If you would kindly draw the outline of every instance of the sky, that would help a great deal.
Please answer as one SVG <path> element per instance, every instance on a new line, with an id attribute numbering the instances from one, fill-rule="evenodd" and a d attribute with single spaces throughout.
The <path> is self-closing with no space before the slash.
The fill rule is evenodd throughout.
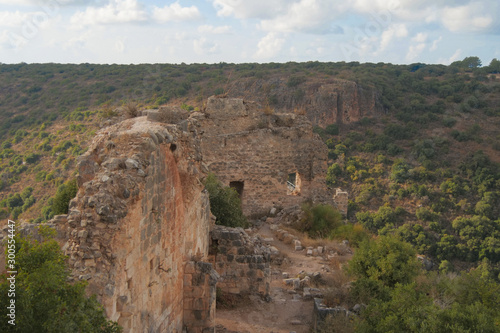
<path id="1" fill-rule="evenodd" d="M 486 66 L 494 58 L 500 59 L 500 2 L 496 0 L 229 0 L 185 0 L 169 1 L 145 0 L 0 0 L 0 63 L 99 63 L 106 64 L 171 63 L 250 63 L 319 61 L 324 62 L 350 61 L 405 64 L 418 62 L 447 64 L 471 56 L 478 56 Z"/>

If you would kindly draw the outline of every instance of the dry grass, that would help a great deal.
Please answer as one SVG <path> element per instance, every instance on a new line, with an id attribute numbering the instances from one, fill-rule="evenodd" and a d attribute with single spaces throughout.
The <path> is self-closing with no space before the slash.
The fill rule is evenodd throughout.
<path id="1" fill-rule="evenodd" d="M 321 284 L 330 288 L 341 288 L 350 282 L 350 278 L 349 277 L 345 272 L 341 270 L 337 270 L 329 274 L 326 274 L 322 275 L 321 280 Z"/>
<path id="2" fill-rule="evenodd" d="M 135 102 L 127 102 L 123 107 L 123 108 L 125 115 L 126 118 L 134 118 L 138 116 L 139 114 L 139 107 L 137 103 Z"/>
<path id="3" fill-rule="evenodd" d="M 343 268 L 343 267 L 347 262 L 350 258 L 350 256 L 335 256 L 329 260 L 329 265 L 334 269 L 339 270 Z"/>
<path id="4" fill-rule="evenodd" d="M 319 328 L 319 333 L 351 333 L 355 332 L 355 327 L 354 320 L 352 316 L 339 315 L 334 316 L 329 314 Z"/>
<path id="5" fill-rule="evenodd" d="M 271 115 L 275 113 L 275 109 L 271 107 L 267 104 L 267 106 L 266 104 L 263 110 L 264 114 L 269 115 Z"/>
<path id="6" fill-rule="evenodd" d="M 296 230 L 296 229 L 289 227 L 283 226 L 280 228 L 295 236 L 300 240 L 303 247 L 313 247 L 315 248 L 319 246 L 325 247 L 329 250 L 332 250 L 342 255 L 346 252 L 346 248 L 344 245 L 332 240 L 321 238 L 323 239 L 317 239 L 309 237 L 307 234 Z"/>
<path id="7" fill-rule="evenodd" d="M 298 115 L 307 115 L 306 110 L 304 106 L 300 107 L 298 107 L 294 108 L 294 113 Z"/>

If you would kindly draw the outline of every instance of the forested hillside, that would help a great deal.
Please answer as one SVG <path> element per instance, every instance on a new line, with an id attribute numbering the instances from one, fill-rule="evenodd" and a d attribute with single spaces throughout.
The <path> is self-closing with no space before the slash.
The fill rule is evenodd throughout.
<path id="1" fill-rule="evenodd" d="M 0 180 L 1 216 L 40 222 L 65 209 L 57 208 L 59 198 L 74 190 L 68 181 L 74 178 L 76 161 L 98 128 L 117 116 L 116 107 L 136 103 L 141 108 L 152 108 L 168 103 L 178 104 L 187 109 L 203 108 L 204 100 L 211 95 L 220 94 L 256 100 L 271 111 L 305 112 L 307 96 L 314 93 L 315 83 L 336 79 L 351 80 L 363 87 L 375 90 L 380 111 L 355 123 L 323 124 L 315 129 L 325 140 L 330 149 L 329 186 L 347 189 L 351 197 L 349 219 L 375 234 L 395 233 L 415 246 L 418 252 L 460 267 L 485 258 L 493 262 L 500 261 L 500 226 L 498 221 L 500 202 L 500 130 L 500 62 L 495 59 L 487 66 L 482 67 L 479 58 L 469 57 L 448 66 L 419 64 L 406 65 L 310 62 L 306 63 L 264 64 L 96 65 L 26 64 L 0 65 L 0 133 L 1 143 Z M 291 96 L 296 109 L 287 111 L 283 95 Z"/>
<path id="2" fill-rule="evenodd" d="M 345 301 L 366 304 L 367 308 L 358 319 L 341 323 L 337 321 L 325 331 L 331 332 L 334 326 L 348 332 L 353 329 L 370 332 L 405 331 L 474 331 L 495 332 L 499 330 L 500 228 L 500 61 L 495 59 L 487 66 L 482 66 L 478 57 L 469 57 L 448 66 L 419 64 L 408 65 L 310 62 L 306 63 L 266 64 L 120 65 L 0 64 L 0 217 L 39 223 L 67 211 L 67 202 L 76 192 L 76 160 L 85 150 L 96 131 L 125 117 L 134 116 L 139 109 L 155 108 L 165 104 L 176 104 L 189 111 L 203 109 L 206 98 L 215 94 L 256 100 L 266 112 L 294 112 L 310 115 L 313 96 L 317 99 L 319 86 L 333 82 L 354 82 L 360 91 L 373 91 L 375 108 L 361 119 L 327 123 L 315 120 L 315 130 L 325 141 L 329 149 L 328 186 L 341 188 L 349 193 L 349 224 L 336 229 L 331 236 L 350 240 L 353 245 L 361 244 L 348 268 L 354 283 Z M 418 254 L 431 274 L 423 274 L 414 256 Z M 368 238 L 375 239 L 370 242 L 359 242 Z"/>

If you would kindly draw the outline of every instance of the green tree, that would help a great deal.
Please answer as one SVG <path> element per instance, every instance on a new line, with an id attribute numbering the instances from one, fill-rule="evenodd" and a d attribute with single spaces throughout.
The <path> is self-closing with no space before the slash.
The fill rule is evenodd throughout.
<path id="1" fill-rule="evenodd" d="M 52 204 L 52 211 L 54 215 L 63 214 L 68 214 L 69 205 L 69 201 L 75 197 L 78 190 L 76 179 L 73 179 L 65 183 L 60 186 L 57 191 Z"/>
<path id="2" fill-rule="evenodd" d="M 462 65 L 463 67 L 472 69 L 474 68 L 478 68 L 482 66 L 482 63 L 479 57 L 475 56 L 469 56 L 471 57 L 467 57 L 462 60 Z"/>
<path id="3" fill-rule="evenodd" d="M 419 264 L 416 258 L 416 253 L 410 244 L 403 242 L 392 236 L 383 236 L 374 241 L 368 241 L 361 243 L 359 248 L 355 253 L 352 259 L 349 263 L 348 270 L 357 280 L 367 279 L 375 281 L 380 281 L 384 286 L 393 287 L 397 284 L 406 284 L 411 282 L 419 272 Z"/>
<path id="4" fill-rule="evenodd" d="M 6 315 L 1 315 L 4 319 L 0 321 L 0 331 L 4 332 L 41 333 L 66 333 L 70 332 L 81 333 L 114 333 L 121 332 L 121 328 L 117 324 L 106 319 L 103 309 L 94 296 L 86 298 L 85 291 L 86 282 L 68 283 L 68 270 L 65 264 L 65 258 L 56 241 L 48 237 L 41 242 L 24 238 L 16 238 L 16 268 L 18 273 L 16 277 L 16 294 L 15 298 L 16 314 L 16 326 L 8 325 Z M 4 314 L 12 298 L 8 297 L 9 283 L 6 275 L 1 275 L 0 280 L 0 305 Z M 42 230 L 41 233 L 47 236 L 48 232 Z"/>
<path id="5" fill-rule="evenodd" d="M 232 227 L 246 227 L 248 223 L 246 218 L 243 214 L 241 207 L 241 201 L 238 192 L 233 188 L 223 186 L 212 172 L 205 179 L 204 184 L 209 194 L 210 206 L 211 212 L 216 216 L 216 224 Z"/>

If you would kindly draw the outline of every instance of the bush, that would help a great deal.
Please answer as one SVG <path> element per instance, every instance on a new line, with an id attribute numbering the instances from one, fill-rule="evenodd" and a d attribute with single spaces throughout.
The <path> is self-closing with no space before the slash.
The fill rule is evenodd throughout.
<path id="1" fill-rule="evenodd" d="M 380 206 L 378 211 L 373 213 L 367 212 L 360 212 L 356 214 L 356 218 L 361 225 L 367 229 L 373 232 L 377 232 L 378 230 L 388 226 L 393 226 L 402 221 L 401 216 L 405 213 L 404 209 L 398 207 L 394 210 L 390 207 L 384 206 Z"/>
<path id="2" fill-rule="evenodd" d="M 430 210 L 425 207 L 421 207 L 416 210 L 416 216 L 419 220 L 424 221 L 430 221 L 435 222 L 439 220 L 439 214 L 434 212 Z"/>
<path id="3" fill-rule="evenodd" d="M 40 160 L 41 155 L 33 153 L 29 153 L 24 157 L 24 161 L 29 164 L 33 164 L 37 162 L 38 162 L 39 158 Z"/>
<path id="4" fill-rule="evenodd" d="M 359 224 L 354 224 L 348 223 L 350 224 L 343 225 L 337 228 L 331 232 L 330 237 L 336 239 L 348 240 L 350 245 L 357 247 L 361 243 L 368 240 L 370 238 L 370 234 Z"/>
<path id="5" fill-rule="evenodd" d="M 138 104 L 134 102 L 127 102 L 129 103 L 125 104 L 123 108 L 124 108 L 125 116 L 127 118 L 134 118 L 138 116 L 139 115 Z"/>
<path id="6" fill-rule="evenodd" d="M 383 236 L 376 240 L 363 242 L 355 253 L 348 267 L 349 272 L 359 279 L 367 279 L 381 282 L 384 286 L 393 287 L 399 283 L 403 284 L 410 283 L 418 273 L 420 265 L 417 260 L 415 251 L 410 244 L 401 241 L 391 236 Z"/>
<path id="7" fill-rule="evenodd" d="M 326 180 L 328 185 L 335 185 L 337 177 L 341 175 L 342 174 L 342 170 L 340 166 L 338 164 L 334 163 L 328 168 L 327 173 Z"/>
<path id="8" fill-rule="evenodd" d="M 11 326 L 6 319 L 0 322 L 0 331 L 5 332 L 85 332 L 116 333 L 121 332 L 121 328 L 115 323 L 107 320 L 102 307 L 94 296 L 89 298 L 85 295 L 86 282 L 79 282 L 72 284 L 68 283 L 69 271 L 65 264 L 65 258 L 56 241 L 51 239 L 42 242 L 32 241 L 22 238 L 16 238 L 16 268 L 18 272 L 16 279 L 16 326 Z M 3 274 L 0 278 L 0 305 L 4 310 L 10 304 L 7 295 L 10 283 Z M 46 230 L 40 230 L 40 234 L 49 234 Z"/>
<path id="9" fill-rule="evenodd" d="M 333 135 L 338 135 L 339 133 L 339 126 L 336 124 L 331 124 L 327 126 L 326 125 L 325 132 L 326 134 Z"/>
<path id="10" fill-rule="evenodd" d="M 296 223 L 294 227 L 299 231 L 308 233 L 309 236 L 315 238 L 324 238 L 329 236 L 333 230 L 341 225 L 342 221 L 342 216 L 340 212 L 333 207 L 329 205 L 318 204 L 313 206 L 311 203 L 303 203 L 302 208 L 304 215 L 302 219 Z"/>
<path id="11" fill-rule="evenodd" d="M 73 179 L 60 186 L 59 187 L 53 201 L 52 206 L 52 211 L 53 215 L 66 214 L 68 213 L 69 205 L 69 201 L 75 197 L 78 190 L 76 179 Z"/>
<path id="12" fill-rule="evenodd" d="M 241 201 L 237 192 L 234 188 L 223 186 L 218 180 L 214 174 L 210 173 L 205 180 L 204 184 L 209 194 L 211 212 L 216 216 L 216 224 L 232 227 L 246 227 L 248 223 L 246 218 L 243 214 L 241 207 Z"/>

